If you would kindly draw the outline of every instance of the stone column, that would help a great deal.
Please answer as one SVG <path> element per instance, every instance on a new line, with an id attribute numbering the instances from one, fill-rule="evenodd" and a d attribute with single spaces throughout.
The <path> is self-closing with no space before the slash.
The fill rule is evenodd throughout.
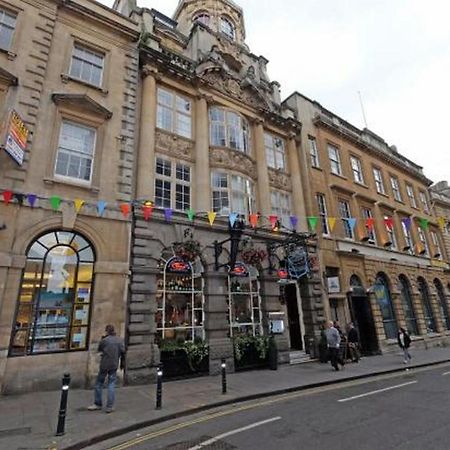
<path id="1" fill-rule="evenodd" d="M 196 101 L 195 128 L 195 156 L 196 160 L 195 173 L 195 189 L 194 202 L 196 211 L 208 211 L 212 209 L 211 196 L 211 184 L 210 175 L 209 152 L 209 132 L 208 109 L 207 100 L 204 95 L 200 95 Z"/>
<path id="2" fill-rule="evenodd" d="M 136 195 L 138 199 L 145 199 L 154 200 L 154 194 L 155 151 L 156 117 L 157 113 L 156 82 L 156 77 L 157 70 L 145 65 L 142 72 L 143 76 L 141 99 L 140 136 L 138 150 L 137 162 Z"/>
<path id="3" fill-rule="evenodd" d="M 426 325 L 424 315 L 424 307 L 422 301 L 421 294 L 418 292 L 413 292 L 412 294 L 412 298 L 414 310 L 416 314 L 417 323 L 418 329 L 419 334 L 425 336 L 427 333 Z"/>
<path id="4" fill-rule="evenodd" d="M 438 333 L 442 333 L 444 332 L 446 328 L 444 324 L 444 320 L 441 314 L 441 309 L 439 303 L 440 299 L 438 299 L 438 295 L 434 292 L 430 292 L 430 301 L 433 315 L 435 319 L 436 329 Z"/>
<path id="5" fill-rule="evenodd" d="M 270 188 L 268 171 L 267 167 L 265 151 L 264 134 L 263 122 L 260 120 L 256 120 L 253 125 L 253 145 L 254 155 L 256 159 L 258 181 L 257 182 L 257 187 L 259 206 L 259 211 L 262 215 L 268 217 L 271 213 L 271 207 Z"/>
<path id="6" fill-rule="evenodd" d="M 406 321 L 401 299 L 401 293 L 398 291 L 392 291 L 391 294 L 393 305 L 394 313 L 397 321 L 397 325 L 406 328 Z"/>
<path id="7" fill-rule="evenodd" d="M 307 224 L 305 202 L 303 192 L 299 158 L 299 150 L 297 147 L 296 134 L 292 133 L 289 137 L 287 147 L 289 162 L 289 166 L 291 177 L 292 189 L 293 212 L 298 218 L 299 230 L 308 230 L 308 226 Z"/>

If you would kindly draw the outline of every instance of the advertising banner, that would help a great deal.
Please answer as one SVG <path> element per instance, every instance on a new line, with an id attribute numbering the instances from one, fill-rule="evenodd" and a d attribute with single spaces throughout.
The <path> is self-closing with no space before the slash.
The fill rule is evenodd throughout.
<path id="1" fill-rule="evenodd" d="M 22 165 L 26 148 L 29 131 L 20 117 L 13 109 L 10 113 L 5 132 L 3 146 L 5 150 L 17 164 Z"/>

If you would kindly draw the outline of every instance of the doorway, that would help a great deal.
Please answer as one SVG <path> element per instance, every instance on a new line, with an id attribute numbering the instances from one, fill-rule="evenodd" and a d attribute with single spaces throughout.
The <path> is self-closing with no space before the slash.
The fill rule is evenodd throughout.
<path id="1" fill-rule="evenodd" d="M 368 296 L 357 296 L 351 295 L 349 296 L 352 319 L 359 334 L 360 345 L 362 354 L 367 355 L 371 355 L 378 354 L 379 352 L 378 342 L 370 303 Z"/>
<path id="2" fill-rule="evenodd" d="M 292 350 L 304 350 L 303 338 L 302 335 L 303 315 L 301 309 L 299 310 L 297 283 L 295 283 L 284 285 L 284 295 L 287 307 L 288 321 L 290 340 L 290 346 Z"/>

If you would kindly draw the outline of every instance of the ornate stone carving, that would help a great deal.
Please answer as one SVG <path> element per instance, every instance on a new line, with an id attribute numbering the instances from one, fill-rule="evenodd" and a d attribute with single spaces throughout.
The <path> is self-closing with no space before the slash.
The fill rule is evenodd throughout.
<path id="1" fill-rule="evenodd" d="M 288 191 L 292 190 L 292 184 L 290 175 L 284 172 L 278 170 L 270 169 L 269 167 L 268 172 L 270 185 L 278 189 L 284 190 L 288 190 Z"/>
<path id="2" fill-rule="evenodd" d="M 169 156 L 186 160 L 193 162 L 195 159 L 193 153 L 193 142 L 189 140 L 173 134 L 165 132 L 161 130 L 156 130 L 156 151 L 160 153 L 166 154 Z"/>
<path id="3" fill-rule="evenodd" d="M 236 151 L 224 148 L 212 148 L 210 152 L 210 166 L 216 168 L 224 168 L 226 169 L 240 172 L 256 180 L 256 164 L 250 157 L 240 151 Z"/>

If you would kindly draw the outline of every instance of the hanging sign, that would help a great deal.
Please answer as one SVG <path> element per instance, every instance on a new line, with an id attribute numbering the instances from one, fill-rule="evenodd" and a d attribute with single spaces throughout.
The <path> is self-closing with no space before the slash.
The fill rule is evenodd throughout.
<path id="1" fill-rule="evenodd" d="M 229 274 L 235 276 L 241 277 L 245 277 L 248 276 L 248 271 L 246 265 L 241 262 L 236 262 L 234 266 L 234 269 L 229 271 Z"/>
<path id="2" fill-rule="evenodd" d="M 299 247 L 288 254 L 287 259 L 287 266 L 288 272 L 291 278 L 298 279 L 310 273 L 310 269 L 308 260 L 308 256 L 306 251 L 303 247 Z"/>
<path id="3" fill-rule="evenodd" d="M 5 150 L 17 164 L 21 166 L 23 163 L 26 147 L 29 131 L 20 117 L 13 109 L 10 114 L 3 141 L 3 145 Z"/>
<path id="4" fill-rule="evenodd" d="M 186 274 L 191 272 L 191 267 L 189 263 L 178 257 L 173 257 L 168 261 L 167 266 L 167 272 L 172 273 L 179 273 Z"/>

